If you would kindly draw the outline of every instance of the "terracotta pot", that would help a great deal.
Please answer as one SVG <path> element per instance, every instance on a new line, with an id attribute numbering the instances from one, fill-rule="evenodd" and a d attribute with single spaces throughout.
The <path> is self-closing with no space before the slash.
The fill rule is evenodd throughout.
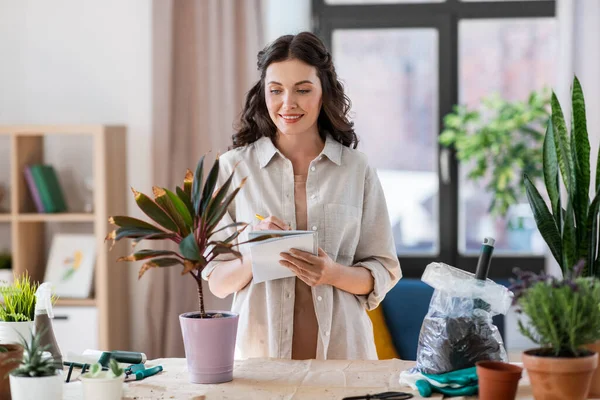
<path id="1" fill-rule="evenodd" d="M 497 361 L 481 361 L 476 363 L 476 369 L 478 378 L 479 390 L 478 400 L 511 400 L 515 399 L 517 390 L 518 383 L 521 378 L 522 372 L 522 368 L 516 365 Z"/>
<path id="2" fill-rule="evenodd" d="M 8 375 L 8 373 L 17 368 L 19 364 L 19 361 L 14 361 L 8 362 L 6 361 L 14 359 L 18 360 L 22 359 L 23 353 L 23 349 L 20 345 L 14 344 L 1 345 L 9 351 L 7 352 L 0 353 L 0 399 L 11 399 L 10 388 L 10 381 Z"/>
<path id="3" fill-rule="evenodd" d="M 534 397 L 537 400 L 583 400 L 587 399 L 592 377 L 598 364 L 598 353 L 590 353 L 590 355 L 572 358 L 560 357 L 544 356 L 544 349 L 533 349 L 524 352 L 522 358 L 524 366 L 529 376 Z"/>
<path id="4" fill-rule="evenodd" d="M 184 313 L 179 316 L 183 338 L 190 383 L 212 384 L 228 382 L 233 379 L 233 368 L 236 338 L 239 315 L 228 311 L 208 311 L 207 314 L 212 315 L 219 313 L 224 316 L 219 318 L 198 318 L 199 312 Z"/>
<path id="5" fill-rule="evenodd" d="M 590 389 L 588 397 L 591 398 L 600 398 L 600 368 L 596 368 L 596 369 L 592 377 L 592 382 L 590 386 Z M 600 341 L 595 342 L 595 343 L 584 346 L 586 348 L 592 351 L 600 354 Z"/>

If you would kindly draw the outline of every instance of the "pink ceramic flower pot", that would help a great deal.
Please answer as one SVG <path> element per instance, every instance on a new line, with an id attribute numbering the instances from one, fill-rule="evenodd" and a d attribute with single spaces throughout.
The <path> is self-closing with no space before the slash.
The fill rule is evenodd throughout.
<path id="1" fill-rule="evenodd" d="M 198 318 L 199 312 L 184 313 L 179 316 L 183 337 L 190 383 L 213 384 L 227 382 L 233 380 L 233 366 L 238 320 L 238 314 L 226 311 L 210 311 L 206 314 L 213 315 L 219 312 L 224 317 L 216 318 Z"/>

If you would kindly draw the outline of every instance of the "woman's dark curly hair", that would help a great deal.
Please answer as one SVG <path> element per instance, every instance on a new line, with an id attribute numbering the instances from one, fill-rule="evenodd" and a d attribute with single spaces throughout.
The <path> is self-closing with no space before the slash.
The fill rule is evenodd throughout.
<path id="1" fill-rule="evenodd" d="M 260 80 L 253 86 L 247 94 L 237 131 L 232 137 L 233 141 L 233 148 L 241 147 L 252 143 L 264 136 L 274 139 L 276 135 L 277 129 L 270 117 L 265 100 L 265 77 L 268 66 L 273 63 L 293 59 L 299 60 L 316 68 L 322 87 L 322 107 L 317 122 L 319 134 L 324 141 L 328 133 L 337 141 L 346 146 L 356 148 L 359 140 L 347 115 L 351 106 L 351 102 L 344 92 L 343 86 L 338 79 L 330 54 L 321 40 L 313 34 L 308 32 L 303 32 L 296 35 L 286 35 L 279 38 L 258 53 L 257 67 L 261 74 Z"/>

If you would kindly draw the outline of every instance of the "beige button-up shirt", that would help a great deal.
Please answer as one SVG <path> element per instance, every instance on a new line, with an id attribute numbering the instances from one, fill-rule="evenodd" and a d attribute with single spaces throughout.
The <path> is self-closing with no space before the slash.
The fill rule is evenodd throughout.
<path id="1" fill-rule="evenodd" d="M 365 155 L 357 150 L 351 149 L 328 137 L 321 154 L 310 163 L 306 184 L 307 208 L 307 228 L 318 232 L 319 245 L 335 262 L 349 266 L 362 266 L 370 271 L 374 279 L 374 289 L 369 295 L 355 295 L 328 285 L 322 285 L 311 288 L 318 324 L 317 359 L 377 359 L 371 322 L 366 310 L 373 310 L 401 277 L 401 271 L 397 257 L 383 191 L 375 170 L 369 166 Z M 280 153 L 269 138 L 264 137 L 250 145 L 229 151 L 220 157 L 220 182 L 227 178 L 237 163 L 233 185 L 239 184 L 242 178 L 248 177 L 246 184 L 238 194 L 222 222 L 223 226 L 234 221 L 256 223 L 255 214 L 277 216 L 295 229 L 294 175 L 292 163 Z M 234 295 L 232 311 L 239 313 L 236 359 L 256 357 L 291 358 L 292 347 L 295 276 L 256 284 L 252 282 Z M 212 262 L 203 272 L 204 279 L 209 279 L 212 271 L 218 267 L 218 262 Z M 244 255 L 249 253 L 249 247 L 241 244 L 240 249 Z M 240 235 L 240 241 L 247 241 L 247 231 Z"/>

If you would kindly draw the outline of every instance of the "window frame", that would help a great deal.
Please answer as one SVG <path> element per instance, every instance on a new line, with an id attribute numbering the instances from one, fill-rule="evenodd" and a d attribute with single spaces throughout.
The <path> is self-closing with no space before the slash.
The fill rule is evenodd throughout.
<path id="1" fill-rule="evenodd" d="M 438 132 L 442 131 L 444 116 L 452 111 L 452 107 L 458 103 L 459 59 L 459 25 L 461 20 L 478 19 L 556 18 L 556 0 L 496 1 L 462 2 L 458 0 L 447 0 L 441 3 L 353 4 L 343 5 L 327 4 L 325 0 L 312 0 L 312 29 L 332 51 L 332 37 L 335 29 L 435 28 L 438 32 L 438 82 L 439 86 L 438 101 Z M 438 155 L 447 152 L 449 156 L 447 175 L 449 179 L 443 180 L 438 156 L 439 198 L 444 200 L 438 202 L 439 224 L 438 228 L 439 250 L 438 255 L 424 256 L 398 255 L 405 277 L 419 278 L 427 264 L 437 260 L 471 272 L 475 272 L 478 256 L 459 253 L 459 186 L 458 163 L 453 149 L 445 150 L 438 144 Z M 490 278 L 507 278 L 512 275 L 512 269 L 517 266 L 521 268 L 538 272 L 543 271 L 545 264 L 545 256 L 525 255 L 509 255 L 497 254 L 494 258 L 489 274 Z"/>

